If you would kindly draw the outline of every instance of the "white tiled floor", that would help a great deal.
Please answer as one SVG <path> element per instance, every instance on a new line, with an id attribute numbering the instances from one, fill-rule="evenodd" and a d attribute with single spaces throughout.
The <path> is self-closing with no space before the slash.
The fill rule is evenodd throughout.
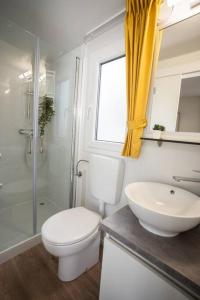
<path id="1" fill-rule="evenodd" d="M 28 201 L 23 203 L 22 203 L 6 208 L 0 210 L 0 252 L 32 236 L 33 232 L 32 201 Z M 41 226 L 46 219 L 57 212 L 56 208 L 48 199 L 44 198 L 40 198 L 37 203 L 37 215 L 38 233 L 40 230 Z"/>

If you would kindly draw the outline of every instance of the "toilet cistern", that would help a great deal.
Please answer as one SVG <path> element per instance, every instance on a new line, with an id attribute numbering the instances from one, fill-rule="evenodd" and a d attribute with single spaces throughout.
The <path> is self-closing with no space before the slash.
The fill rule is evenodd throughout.
<path id="1" fill-rule="evenodd" d="M 99 203 L 98 210 L 102 217 L 104 216 L 105 204 L 115 205 L 119 202 L 121 194 L 123 179 L 124 163 L 122 159 L 120 158 L 113 157 L 96 154 L 91 154 L 89 162 L 89 185 L 91 194 Z"/>

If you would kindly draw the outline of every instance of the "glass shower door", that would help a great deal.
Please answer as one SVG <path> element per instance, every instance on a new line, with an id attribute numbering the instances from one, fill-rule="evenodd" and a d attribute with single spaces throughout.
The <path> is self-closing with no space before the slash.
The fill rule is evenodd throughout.
<path id="1" fill-rule="evenodd" d="M 0 19 L 0 251 L 4 250 L 32 236 L 33 232 L 32 193 L 32 168 L 33 154 L 32 150 L 33 130 L 33 66 L 34 58 L 35 38 L 14 24 L 5 19 Z"/>
<path id="2" fill-rule="evenodd" d="M 78 75 L 79 59 L 75 56 L 81 54 L 73 52 L 59 57 L 60 53 L 52 47 L 41 42 L 34 36 L 7 20 L 0 18 L 0 252 L 14 246 L 40 232 L 42 224 L 52 215 L 61 210 L 72 207 L 73 197 L 73 166 L 75 150 L 75 116 L 78 82 Z"/>
<path id="3" fill-rule="evenodd" d="M 75 119 L 76 101 L 78 82 L 78 75 L 79 61 L 76 57 L 77 53 L 71 53 L 60 56 L 55 49 L 53 49 L 48 45 L 40 41 L 40 79 L 39 77 L 40 87 L 39 112 L 38 145 L 39 149 L 37 159 L 37 197 L 38 201 L 37 212 L 37 228 L 39 233 L 42 224 L 48 217 L 59 211 L 72 207 L 72 200 L 73 176 L 72 172 L 74 160 L 75 132 Z M 40 117 L 42 121 L 46 120 L 44 127 L 42 122 L 40 122 Z"/>

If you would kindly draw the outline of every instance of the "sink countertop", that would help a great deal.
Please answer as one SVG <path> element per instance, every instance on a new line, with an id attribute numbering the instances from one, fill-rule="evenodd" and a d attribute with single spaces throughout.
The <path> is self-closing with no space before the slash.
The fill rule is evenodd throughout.
<path id="1" fill-rule="evenodd" d="M 143 258 L 148 262 L 182 287 L 187 287 L 187 291 L 195 297 L 195 299 L 200 299 L 200 226 L 197 227 L 189 231 L 182 233 L 175 237 L 169 238 L 157 236 L 145 230 L 139 223 L 137 219 L 128 206 L 126 206 L 102 221 L 101 228 L 102 230 L 110 235 Z"/>

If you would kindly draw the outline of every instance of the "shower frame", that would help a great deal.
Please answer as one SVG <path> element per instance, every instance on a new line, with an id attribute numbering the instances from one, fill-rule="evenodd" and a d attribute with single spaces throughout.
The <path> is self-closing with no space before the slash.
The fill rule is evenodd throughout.
<path id="1" fill-rule="evenodd" d="M 38 177 L 38 146 L 40 137 L 38 120 L 39 114 L 40 90 L 40 74 L 41 58 L 40 56 L 42 41 L 32 33 L 26 31 L 27 34 L 32 37 L 33 44 L 32 51 L 33 49 L 32 62 L 32 91 L 30 91 L 33 101 L 32 106 L 33 110 L 31 124 L 32 124 L 31 133 L 32 145 L 31 149 L 32 155 L 32 162 L 31 179 L 32 183 L 31 202 L 32 209 L 31 214 L 31 227 L 32 234 L 28 237 L 0 252 L 0 264 L 6 261 L 16 255 L 26 250 L 40 242 L 40 233 L 38 230 L 38 212 L 37 208 L 38 196 L 38 183 L 37 185 Z M 74 171 L 75 162 L 78 158 L 77 148 L 80 116 L 77 112 L 79 111 L 78 105 L 79 101 L 79 96 L 81 81 L 82 62 L 80 57 L 74 57 L 74 74 L 72 74 L 72 79 L 74 83 L 72 88 L 73 93 L 72 122 L 71 136 L 70 163 L 70 174 L 69 191 L 70 195 L 69 200 L 69 208 L 76 206 L 76 179 Z M 25 130 L 27 129 L 19 129 L 19 133 L 27 137 Z M 29 112 L 27 116 L 30 121 L 30 106 L 28 109 Z M 66 199 L 66 205 L 68 204 L 67 197 Z M 20 30 L 25 31 L 21 27 Z"/>
<path id="2" fill-rule="evenodd" d="M 37 154 L 38 132 L 38 127 L 39 105 L 39 82 L 40 60 L 40 43 L 39 38 L 36 38 L 34 53 L 34 72 L 33 81 L 34 79 L 33 86 L 33 139 L 32 143 L 33 157 L 33 163 L 32 184 L 32 206 L 33 212 L 32 210 L 33 216 L 33 234 L 34 236 L 37 232 L 37 189 L 36 191 L 37 185 Z"/>

